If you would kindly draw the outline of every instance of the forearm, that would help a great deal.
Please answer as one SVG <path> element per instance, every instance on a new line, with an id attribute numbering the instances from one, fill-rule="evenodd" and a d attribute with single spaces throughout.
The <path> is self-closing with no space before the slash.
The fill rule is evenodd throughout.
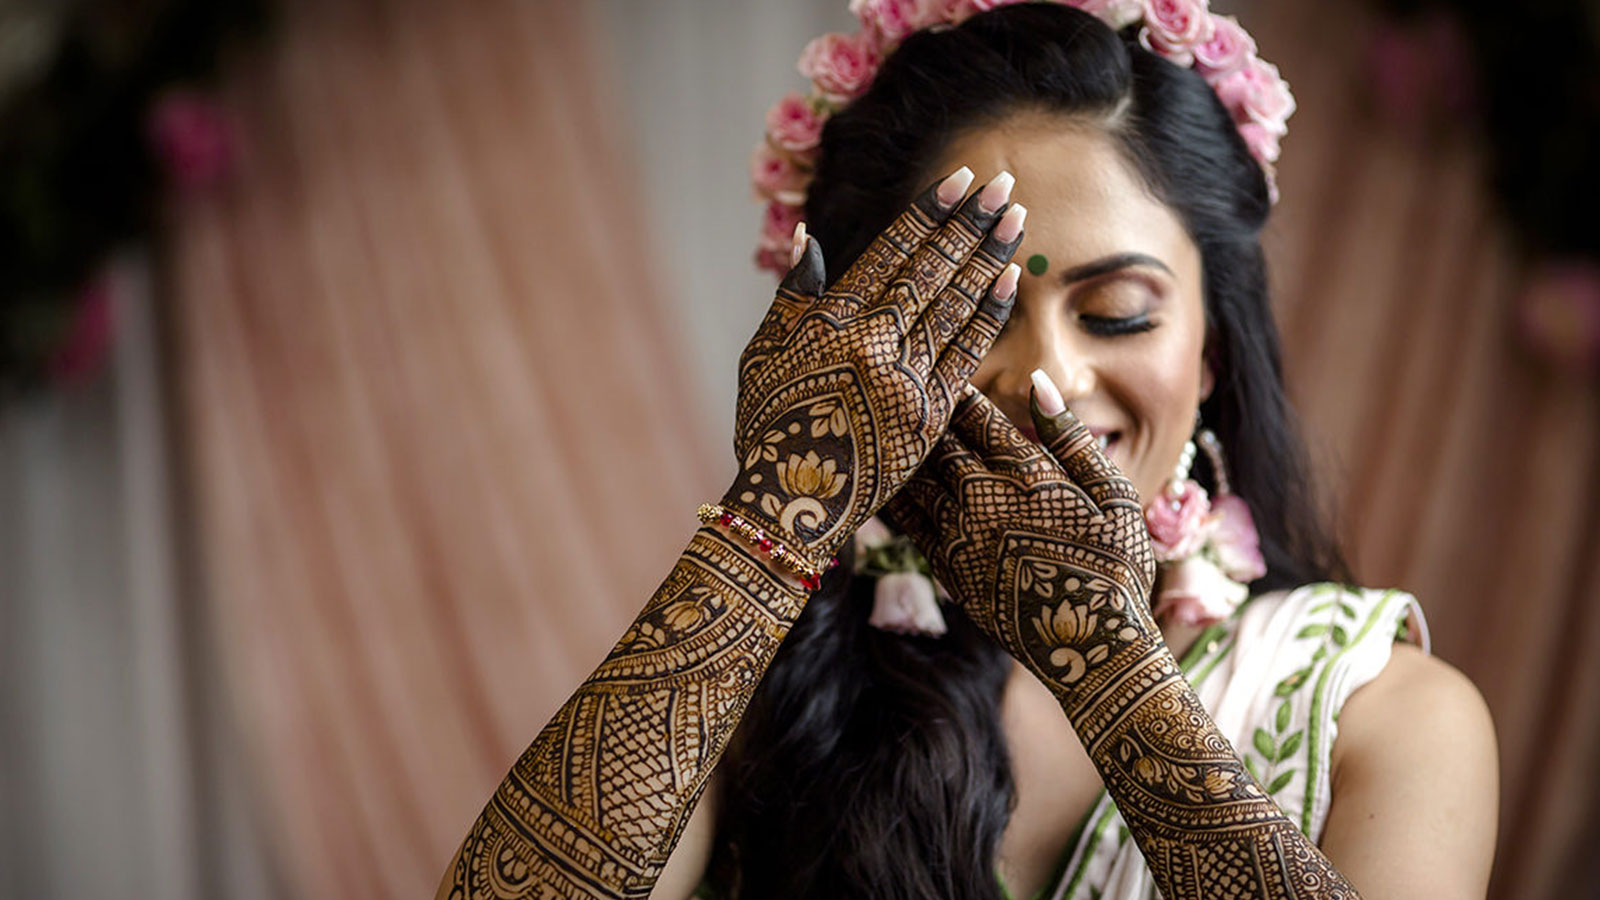
<path id="1" fill-rule="evenodd" d="M 1358 898 L 1358 893 L 1254 780 L 1198 699 L 1172 655 L 1161 641 L 1141 639 L 1122 646 L 1071 691 L 1057 694 L 1101 774 L 1108 791 L 1139 846 L 1163 896 L 1171 900 L 1195 898 Z"/>
<path id="2" fill-rule="evenodd" d="M 513 766 L 473 825 L 438 892 L 441 897 L 482 898 L 518 897 L 571 898 L 647 896 L 770 661 L 803 607 L 807 595 L 736 541 L 710 527 L 698 531 L 672 572 L 599 667 L 572 695 Z"/>

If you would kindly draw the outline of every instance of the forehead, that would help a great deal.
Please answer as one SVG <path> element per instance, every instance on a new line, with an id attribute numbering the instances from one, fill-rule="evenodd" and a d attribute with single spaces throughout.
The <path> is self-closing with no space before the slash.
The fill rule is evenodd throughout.
<path id="1" fill-rule="evenodd" d="M 951 142 L 939 160 L 938 174 L 968 165 L 984 180 L 1004 168 L 1017 177 L 1012 198 L 1028 207 L 1026 253 L 1045 252 L 1053 271 L 1118 253 L 1142 252 L 1163 260 L 1177 272 L 1191 270 L 1198 279 L 1199 253 L 1175 213 L 1151 194 L 1109 136 L 1096 127 L 1059 116 L 1042 113 L 1019 113 L 991 125 L 964 133 Z"/>

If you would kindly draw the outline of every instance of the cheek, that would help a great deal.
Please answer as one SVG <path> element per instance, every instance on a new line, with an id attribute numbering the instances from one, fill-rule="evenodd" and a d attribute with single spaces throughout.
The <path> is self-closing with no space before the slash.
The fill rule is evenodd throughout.
<path id="1" fill-rule="evenodd" d="M 1152 344 L 1136 354 L 1129 354 L 1122 368 L 1125 400 L 1144 433 L 1129 475 L 1142 497 L 1148 499 L 1158 492 L 1177 464 L 1184 444 L 1191 438 L 1202 387 L 1201 366 L 1203 335 L 1186 330 L 1169 329 L 1151 334 Z"/>

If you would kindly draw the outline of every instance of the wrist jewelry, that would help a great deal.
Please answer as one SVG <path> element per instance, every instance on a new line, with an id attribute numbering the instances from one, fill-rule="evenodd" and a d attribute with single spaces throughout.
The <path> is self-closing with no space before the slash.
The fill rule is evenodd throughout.
<path id="1" fill-rule="evenodd" d="M 799 554 L 767 534 L 764 530 L 718 504 L 702 504 L 697 511 L 698 518 L 704 524 L 717 523 L 745 540 L 795 574 L 806 588 L 814 591 L 818 589 L 823 572 L 837 564 L 837 559 L 832 559 L 826 567 L 815 566 Z"/>

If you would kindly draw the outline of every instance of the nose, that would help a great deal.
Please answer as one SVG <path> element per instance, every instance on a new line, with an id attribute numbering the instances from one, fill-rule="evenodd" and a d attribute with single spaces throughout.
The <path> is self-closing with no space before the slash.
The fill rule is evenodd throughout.
<path id="1" fill-rule="evenodd" d="M 996 346 L 974 380 L 974 384 L 994 402 L 1018 425 L 1030 426 L 1029 402 L 1034 369 L 1043 369 L 1056 385 L 1069 406 L 1093 394 L 1098 383 L 1092 360 L 1081 353 L 1077 353 L 1064 336 L 1035 334 L 1006 346 Z"/>

